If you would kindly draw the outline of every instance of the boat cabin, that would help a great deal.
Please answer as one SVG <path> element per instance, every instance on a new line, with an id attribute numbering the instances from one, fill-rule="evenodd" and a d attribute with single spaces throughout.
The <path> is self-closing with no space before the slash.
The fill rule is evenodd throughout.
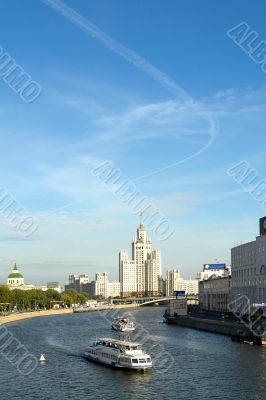
<path id="1" fill-rule="evenodd" d="M 129 341 L 119 340 L 108 338 L 100 338 L 100 339 L 96 341 L 95 345 L 98 346 L 104 346 L 109 347 L 114 349 L 118 349 L 124 352 L 132 352 L 141 351 L 141 344 L 137 343 L 134 343 Z"/>

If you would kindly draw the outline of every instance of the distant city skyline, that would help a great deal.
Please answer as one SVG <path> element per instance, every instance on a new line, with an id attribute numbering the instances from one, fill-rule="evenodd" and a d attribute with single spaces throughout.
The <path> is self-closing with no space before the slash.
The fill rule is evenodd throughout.
<path id="1" fill-rule="evenodd" d="M 41 1 L 28 0 L 26 4 L 18 0 L 5 3 L 1 27 L 2 47 L 41 87 L 41 94 L 33 103 L 26 103 L 0 78 L 1 117 L 0 182 L 25 209 L 38 220 L 38 229 L 29 237 L 24 237 L 8 223 L 0 211 L 0 281 L 4 282 L 15 261 L 23 271 L 26 281 L 42 284 L 48 280 L 64 282 L 70 273 L 93 275 L 96 271 L 107 271 L 111 279 L 118 279 L 117 253 L 127 246 L 138 223 L 138 217 L 91 174 L 92 168 L 110 159 L 175 227 L 175 232 L 167 241 L 161 241 L 151 232 L 154 248 L 161 248 L 163 275 L 167 269 L 179 268 L 184 278 L 194 277 L 204 264 L 218 259 L 230 265 L 230 250 L 234 243 L 251 241 L 258 233 L 257 220 L 266 214 L 266 208 L 229 174 L 228 169 L 244 160 L 257 172 L 258 181 L 266 180 L 265 151 L 265 102 L 266 92 L 265 73 L 225 33 L 244 20 L 258 32 L 261 40 L 266 40 L 266 29 L 263 15 L 266 5 L 256 0 L 251 8 L 247 1 L 230 4 L 230 14 L 225 3 L 208 0 L 200 4 L 195 0 L 183 3 L 170 0 L 162 6 L 161 1 L 132 2 L 100 0 L 96 2 L 66 0 L 65 4 L 71 7 L 117 43 L 134 52 L 133 62 L 121 57 L 108 43 L 107 47 Z M 179 88 L 179 97 L 168 90 L 171 83 Z M 138 56 L 147 63 L 141 70 Z M 210 145 L 200 153 L 212 137 Z M 210 121 L 214 123 L 215 129 L 210 129 Z"/>
<path id="2" fill-rule="evenodd" d="M 100 263 L 93 265 L 89 265 L 86 261 L 74 263 L 70 261 L 66 262 L 56 263 L 57 271 L 53 271 L 53 265 L 48 262 L 38 262 L 32 265 L 27 263 L 23 265 L 16 260 L 10 264 L 7 263 L 2 265 L 2 271 L 0 274 L 0 284 L 5 283 L 7 274 L 9 273 L 10 269 L 14 263 L 17 263 L 19 267 L 26 271 L 26 281 L 29 282 L 33 281 L 36 284 L 40 284 L 45 282 L 48 280 L 58 280 L 62 286 L 66 283 L 68 275 L 72 273 L 75 274 L 81 274 L 85 273 L 93 277 L 97 272 L 106 271 L 112 280 L 119 279 L 119 264 L 117 261 L 117 256 L 118 252 L 113 256 L 116 260 L 116 265 L 113 267 L 104 263 Z M 228 259 L 217 257 L 212 259 L 206 255 L 206 257 L 201 264 L 197 265 L 190 271 L 178 262 L 171 265 L 162 264 L 162 275 L 164 276 L 167 270 L 174 268 L 176 268 L 180 270 L 184 278 L 193 278 L 205 263 L 224 262 L 230 266 L 231 260 L 230 254 L 231 250 L 231 247 L 228 251 Z M 237 241 L 231 245 L 232 247 L 243 242 Z M 164 249 L 164 242 L 159 242 L 159 245 Z M 255 236 L 259 234 L 258 226 L 255 233 Z M 132 238 L 132 234 L 129 234 L 128 239 Z M 162 258 L 164 259 L 164 254 L 162 254 Z M 127 244 L 124 248 L 128 248 Z M 250 239 L 246 240 L 250 242 Z M 121 250 L 121 245 L 119 250 Z"/>

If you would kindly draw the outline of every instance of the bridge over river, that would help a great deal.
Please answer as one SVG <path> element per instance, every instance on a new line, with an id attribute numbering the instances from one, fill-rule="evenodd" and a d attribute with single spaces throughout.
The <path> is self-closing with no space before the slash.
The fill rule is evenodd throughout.
<path id="1" fill-rule="evenodd" d="M 134 298 L 136 297 L 128 298 L 114 299 L 112 300 L 114 305 L 117 304 L 138 304 L 139 306 L 160 305 L 167 304 L 171 299 L 175 299 L 177 297 L 172 296 L 166 297 L 159 296 L 155 297 L 144 297 Z M 198 297 L 196 296 L 186 296 L 186 297 L 188 301 L 188 305 L 197 305 L 198 303 Z"/>

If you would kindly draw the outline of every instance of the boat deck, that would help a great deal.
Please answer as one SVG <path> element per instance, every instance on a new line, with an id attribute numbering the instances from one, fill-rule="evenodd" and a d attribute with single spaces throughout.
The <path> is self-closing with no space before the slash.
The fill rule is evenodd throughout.
<path id="1" fill-rule="evenodd" d="M 118 345 L 131 346 L 141 346 L 141 344 L 139 343 L 119 339 L 109 338 L 98 338 L 97 341 L 108 342 L 113 343 Z"/>

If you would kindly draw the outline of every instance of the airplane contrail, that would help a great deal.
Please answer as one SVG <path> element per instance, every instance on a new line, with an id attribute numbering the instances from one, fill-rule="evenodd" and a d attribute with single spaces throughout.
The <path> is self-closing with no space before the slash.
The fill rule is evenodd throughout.
<path id="1" fill-rule="evenodd" d="M 195 110 L 209 125 L 209 140 L 197 151 L 183 159 L 163 167 L 157 170 L 133 179 L 135 181 L 151 176 L 185 162 L 197 156 L 209 147 L 216 138 L 218 130 L 217 123 L 209 112 L 203 108 L 201 104 L 193 99 L 187 92 L 167 75 L 134 51 L 125 46 L 104 32 L 86 18 L 60 0 L 40 0 L 45 4 L 53 8 L 53 9 L 76 25 L 81 29 L 100 42 L 114 53 L 120 56 L 133 65 L 144 72 L 158 83 L 169 91 L 176 97 L 181 97 L 186 101 L 188 101 Z"/>

